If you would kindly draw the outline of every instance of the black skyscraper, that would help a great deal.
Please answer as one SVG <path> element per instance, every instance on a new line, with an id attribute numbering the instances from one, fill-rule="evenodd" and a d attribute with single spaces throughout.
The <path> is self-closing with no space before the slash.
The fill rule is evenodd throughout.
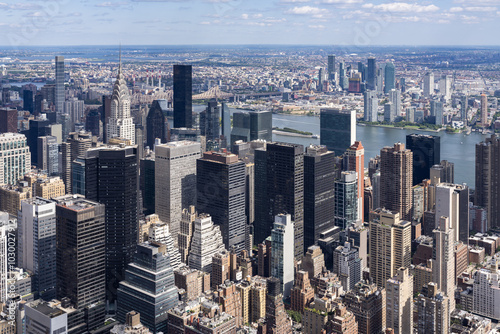
<path id="1" fill-rule="evenodd" d="M 28 142 L 28 146 L 30 147 L 31 157 L 31 163 L 37 165 L 38 165 L 38 137 L 50 135 L 48 126 L 51 123 L 47 120 L 35 119 L 37 120 L 29 120 L 29 129 L 22 133 L 26 135 Z"/>
<path id="2" fill-rule="evenodd" d="M 272 225 L 269 224 L 269 204 L 267 198 L 267 183 L 262 181 L 267 181 L 267 152 L 265 148 L 260 148 L 255 150 L 254 155 L 255 170 L 254 179 L 254 202 L 255 210 L 254 233 L 254 244 L 261 244 L 265 239 L 271 235 Z"/>
<path id="3" fill-rule="evenodd" d="M 87 151 L 85 161 L 85 190 L 87 199 L 95 201 L 105 205 L 106 245 L 106 286 L 107 300 L 112 302 L 115 300 L 118 283 L 124 279 L 124 271 L 127 264 L 131 262 L 137 242 L 138 202 L 138 181 L 137 150 L 136 146 L 120 147 L 113 147 L 108 146 Z"/>
<path id="4" fill-rule="evenodd" d="M 366 83 L 366 88 L 369 90 L 376 90 L 376 75 L 377 71 L 376 60 L 374 57 L 370 57 L 369 59 L 368 57 L 368 65 Z"/>
<path id="5" fill-rule="evenodd" d="M 102 126 L 100 123 L 101 115 L 98 110 L 92 110 L 87 114 L 86 119 L 85 127 L 87 131 L 92 133 L 93 136 L 98 136 L 96 137 L 100 138 L 102 134 L 101 128 L 102 130 Z"/>
<path id="6" fill-rule="evenodd" d="M 209 102 L 206 109 L 200 113 L 200 133 L 202 136 L 206 136 L 206 141 L 212 141 L 220 139 L 220 124 L 221 110 L 216 101 L 214 100 Z"/>
<path id="7" fill-rule="evenodd" d="M 275 216 L 281 213 L 291 214 L 292 220 L 294 221 L 295 239 L 295 258 L 299 261 L 302 257 L 304 253 L 304 167 L 304 149 L 302 145 L 286 143 L 269 143 L 267 146 L 267 197 L 269 207 L 267 225 L 255 228 L 264 228 L 267 235 L 270 235 Z M 256 207 L 256 210 L 261 210 L 261 208 Z M 264 182 L 257 179 L 256 177 L 257 182 Z"/>
<path id="8" fill-rule="evenodd" d="M 246 201 L 246 176 L 245 163 L 239 160 L 237 155 L 222 153 L 208 152 L 203 155 L 203 158 L 197 160 L 197 203 L 196 207 L 199 212 L 211 214 L 213 222 L 221 226 L 221 230 L 224 242 L 227 249 L 234 249 L 238 252 L 245 249 L 248 232 L 246 221 L 245 205 Z"/>
<path id="9" fill-rule="evenodd" d="M 32 115 L 34 112 L 34 100 L 33 91 L 29 90 L 24 90 L 23 93 L 23 102 L 24 110 L 29 111 Z"/>
<path id="10" fill-rule="evenodd" d="M 311 245 L 316 244 L 321 234 L 334 226 L 334 188 L 335 174 L 334 165 L 335 157 L 334 152 L 328 151 L 326 147 L 311 146 L 306 149 L 306 153 L 304 157 L 304 246 L 305 250 Z"/>
<path id="11" fill-rule="evenodd" d="M 413 185 L 416 185 L 420 183 L 425 179 L 430 179 L 430 168 L 436 164 L 440 164 L 440 137 L 436 136 L 417 134 L 411 134 L 406 136 L 406 148 L 411 150 L 413 153 Z"/>
<path id="12" fill-rule="evenodd" d="M 192 65 L 173 65 L 174 107 L 174 128 L 193 128 L 192 111 Z"/>
<path id="13" fill-rule="evenodd" d="M 147 130 L 146 128 L 147 136 L 147 146 L 152 150 L 154 149 L 155 139 L 159 138 L 162 144 L 167 142 L 166 120 L 166 115 L 163 113 L 166 108 L 167 100 L 154 100 L 147 116 Z"/>
<path id="14" fill-rule="evenodd" d="M 231 135 L 231 142 L 233 145 L 236 140 L 251 141 L 261 139 L 271 143 L 272 139 L 272 111 L 256 111 L 254 112 L 237 112 L 233 114 L 233 127 Z"/>

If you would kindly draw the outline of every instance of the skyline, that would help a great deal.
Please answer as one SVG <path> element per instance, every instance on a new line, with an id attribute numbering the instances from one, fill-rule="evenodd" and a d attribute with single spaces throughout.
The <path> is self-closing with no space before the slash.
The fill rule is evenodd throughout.
<path id="1" fill-rule="evenodd" d="M 496 20 L 500 15 L 500 0 L 490 0 L 475 2 L 470 0 L 422 1 L 316 0 L 278 0 L 270 2 L 259 0 L 250 2 L 241 0 L 192 0 L 186 1 L 170 0 L 100 1 L 85 0 L 72 3 L 66 0 L 54 0 L 41 3 L 36 1 L 0 3 L 0 9 L 5 15 L 0 27 L 3 33 L 0 39 L 0 45 L 13 47 L 26 46 L 105 45 L 121 43 L 127 45 L 254 45 L 258 44 L 281 45 L 396 46 L 437 45 L 457 46 L 474 45 L 478 46 L 499 44 L 500 37 L 493 37 L 488 33 L 498 28 Z M 151 13 L 161 13 L 154 17 Z"/>

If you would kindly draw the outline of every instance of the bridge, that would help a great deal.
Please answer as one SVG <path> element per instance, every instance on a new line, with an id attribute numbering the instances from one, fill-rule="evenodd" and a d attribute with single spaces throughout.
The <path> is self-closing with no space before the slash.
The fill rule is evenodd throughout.
<path id="1" fill-rule="evenodd" d="M 230 98 L 234 96 L 234 94 L 228 93 L 221 91 L 219 86 L 214 86 L 207 91 L 203 93 L 195 95 L 193 95 L 192 99 L 194 100 L 209 99 L 217 99 L 215 100 L 222 99 L 226 99 Z"/>

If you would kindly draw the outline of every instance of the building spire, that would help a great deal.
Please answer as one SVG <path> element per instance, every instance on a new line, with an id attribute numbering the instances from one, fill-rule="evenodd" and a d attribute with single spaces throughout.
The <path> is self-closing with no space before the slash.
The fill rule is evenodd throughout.
<path id="1" fill-rule="evenodd" d="M 121 64 L 122 66 L 121 59 L 121 43 L 120 41 L 119 48 L 119 66 L 118 73 L 119 77 L 121 73 Z"/>

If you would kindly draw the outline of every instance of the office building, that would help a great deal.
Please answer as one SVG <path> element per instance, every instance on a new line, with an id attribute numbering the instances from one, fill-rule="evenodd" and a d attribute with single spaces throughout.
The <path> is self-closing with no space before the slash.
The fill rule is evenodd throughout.
<path id="1" fill-rule="evenodd" d="M 65 72 L 64 56 L 55 56 L 55 97 L 54 104 L 56 108 L 56 113 L 60 114 L 64 112 L 65 90 L 64 84 L 65 78 Z"/>
<path id="2" fill-rule="evenodd" d="M 430 170 L 430 179 L 433 184 L 444 183 L 449 183 L 454 184 L 454 163 L 449 162 L 446 160 L 442 160 L 439 164 L 433 165 Z"/>
<path id="3" fill-rule="evenodd" d="M 34 97 L 36 93 L 36 85 L 35 87 L 35 92 L 34 92 L 31 90 L 26 90 L 26 89 L 22 91 L 23 105 L 23 110 L 29 111 L 31 115 L 32 114 L 34 113 Z"/>
<path id="4" fill-rule="evenodd" d="M 169 225 L 161 221 L 155 213 L 151 215 L 146 217 L 147 220 L 149 217 L 148 241 L 154 241 L 165 245 L 166 249 L 165 253 L 169 255 L 170 261 L 170 265 L 174 271 L 180 268 L 181 264 L 181 258 L 180 253 L 177 247 L 175 247 L 173 238 L 169 230 Z"/>
<path id="5" fill-rule="evenodd" d="M 402 220 L 411 220 L 412 199 L 413 165 L 413 154 L 411 150 L 405 149 L 405 145 L 401 143 L 397 143 L 392 147 L 384 147 L 381 151 L 380 182 L 380 207 L 393 211 L 398 212 Z"/>
<path id="6" fill-rule="evenodd" d="M 288 318 L 284 305 L 283 300 L 283 295 L 281 292 L 281 283 L 279 279 L 275 277 L 267 279 L 266 311 L 265 319 L 268 333 L 283 334 L 292 333 L 291 322 Z"/>
<path id="7" fill-rule="evenodd" d="M 38 197 L 22 201 L 18 217 L 18 267 L 31 271 L 35 275 L 35 279 L 33 289 L 38 297 L 44 300 L 53 300 L 56 296 L 56 210 L 55 203 L 49 200 Z"/>
<path id="8" fill-rule="evenodd" d="M 325 259 L 324 255 L 319 246 L 314 245 L 309 247 L 308 247 L 307 251 L 302 261 L 301 266 L 302 270 L 304 270 L 308 272 L 310 278 L 317 277 L 322 272 L 325 265 Z"/>
<path id="9" fill-rule="evenodd" d="M 379 102 L 377 96 L 376 91 L 370 90 L 366 90 L 364 94 L 364 121 L 371 122 L 378 122 L 378 106 Z"/>
<path id="10" fill-rule="evenodd" d="M 272 253 L 271 258 L 271 276 L 279 279 L 282 286 L 281 291 L 285 299 L 290 297 L 294 279 L 294 259 L 291 254 L 294 252 L 294 223 L 291 219 L 291 214 L 280 214 L 275 217 L 274 227 L 271 234 L 271 240 L 272 244 L 271 249 Z"/>
<path id="11" fill-rule="evenodd" d="M 24 304 L 25 318 L 24 322 L 26 333 L 49 333 L 68 334 L 68 314 L 56 305 L 39 300 L 32 303 Z"/>
<path id="12" fill-rule="evenodd" d="M 349 311 L 351 311 L 355 316 L 358 326 L 358 333 L 376 334 L 381 333 L 386 327 L 386 290 L 375 285 L 361 281 L 356 284 L 353 289 L 349 291 L 345 294 L 344 303 Z"/>
<path id="13" fill-rule="evenodd" d="M 385 287 L 387 280 L 395 276 L 398 269 L 402 267 L 409 268 L 411 264 L 411 223 L 400 219 L 399 213 L 377 209 L 371 214 L 369 243 L 370 249 L 370 275 L 378 286 Z"/>
<path id="14" fill-rule="evenodd" d="M 444 106 L 443 102 L 435 100 L 430 101 L 430 114 L 434 121 L 434 124 L 439 125 L 441 125 L 440 126 L 444 124 L 443 120 Z"/>
<path id="15" fill-rule="evenodd" d="M 495 258 L 487 267 L 477 270 L 474 275 L 473 304 L 473 312 L 480 315 L 499 321 L 500 319 L 500 270 L 498 270 L 498 263 Z"/>
<path id="16" fill-rule="evenodd" d="M 468 97 L 467 95 L 463 95 L 460 99 L 461 104 L 460 105 L 460 119 L 463 123 L 464 121 L 464 126 L 468 126 Z"/>
<path id="17" fill-rule="evenodd" d="M 396 275 L 388 280 L 386 286 L 386 299 L 387 303 L 386 310 L 386 327 L 392 329 L 394 334 L 401 334 L 408 333 L 409 330 L 413 328 L 413 276 L 409 273 L 409 268 L 402 267 L 397 270 Z"/>
<path id="18" fill-rule="evenodd" d="M 476 187 L 475 191 L 474 204 L 486 208 L 487 214 L 488 230 L 491 228 L 500 228 L 500 187 L 491 186 L 500 183 L 500 166 L 497 162 L 500 157 L 500 139 L 495 135 L 492 136 L 477 144 L 476 143 L 475 182 Z"/>
<path id="19" fill-rule="evenodd" d="M 33 197 L 41 197 L 47 199 L 52 199 L 56 197 L 62 196 L 66 194 L 64 184 L 62 180 L 58 177 L 50 177 L 46 178 L 39 178 L 32 184 L 33 190 Z"/>
<path id="20" fill-rule="evenodd" d="M 335 191 L 334 201 L 335 199 L 334 213 L 335 225 L 340 227 L 343 230 L 347 230 L 352 225 L 362 218 L 358 217 L 357 178 L 357 173 L 354 171 L 345 171 L 341 173 L 341 178 L 335 181 L 334 189 Z"/>
<path id="21" fill-rule="evenodd" d="M 397 89 L 392 89 L 388 92 L 389 96 L 389 102 L 392 103 L 394 110 L 394 117 L 398 117 L 401 116 L 402 109 L 401 104 L 401 90 Z"/>
<path id="22" fill-rule="evenodd" d="M 15 185 L 31 168 L 31 160 L 30 147 L 28 147 L 26 138 L 24 135 L 15 133 L 0 133 L 0 185 L 6 184 L 9 185 Z"/>
<path id="23" fill-rule="evenodd" d="M 112 138 L 117 138 L 129 140 L 131 145 L 135 145 L 135 126 L 130 111 L 130 98 L 127 84 L 121 69 L 121 59 L 117 77 L 113 89 L 110 106 L 110 115 L 106 123 L 106 139 L 108 144 Z"/>
<path id="24" fill-rule="evenodd" d="M 123 278 L 126 265 L 131 262 L 137 243 L 138 211 L 138 167 L 137 150 L 136 146 L 104 146 L 88 150 L 85 157 L 85 197 L 90 200 L 98 202 L 105 205 L 106 247 L 106 276 L 107 300 L 112 303 L 116 297 L 116 290 L 118 282 Z"/>
<path id="25" fill-rule="evenodd" d="M 293 288 L 291 292 L 291 309 L 298 312 L 303 313 L 305 309 L 314 299 L 314 290 L 310 283 L 309 276 L 307 271 L 298 271 L 295 280 Z"/>
<path id="26" fill-rule="evenodd" d="M 432 255 L 433 282 L 437 283 L 438 289 L 444 293 L 449 299 L 449 308 L 450 314 L 455 308 L 455 300 L 454 296 L 456 275 L 455 274 L 454 239 L 454 230 L 450 226 L 448 217 L 440 217 L 438 223 L 437 227 L 434 231 L 433 242 L 434 240 L 434 247 Z"/>
<path id="27" fill-rule="evenodd" d="M 17 109 L 4 108 L 0 108 L 0 133 L 5 133 L 9 132 L 13 133 L 17 133 L 18 125 L 18 114 Z"/>
<path id="28" fill-rule="evenodd" d="M 4 185 L 0 186 L 0 211 L 4 211 L 13 216 L 17 216 L 18 212 L 21 208 L 21 201 L 33 197 L 33 193 L 32 186 L 28 185 L 28 182 L 24 181 L 20 181 L 15 185 Z"/>
<path id="29" fill-rule="evenodd" d="M 385 81 L 384 92 L 385 94 L 389 94 L 389 92 L 393 89 L 395 89 L 395 67 L 393 62 L 387 62 L 385 65 L 385 78 L 384 83 Z"/>
<path id="30" fill-rule="evenodd" d="M 343 161 L 344 166 L 344 170 L 356 172 L 357 176 L 357 196 L 358 220 L 363 221 L 364 199 L 365 182 L 364 167 L 365 166 L 364 159 L 364 148 L 361 141 L 356 141 L 353 145 L 346 150 L 346 156 Z"/>
<path id="31" fill-rule="evenodd" d="M 271 143 L 267 145 L 267 157 L 266 161 L 267 169 L 267 193 L 265 207 L 258 207 L 256 201 L 256 210 L 264 210 L 268 215 L 267 219 L 262 222 L 257 221 L 256 216 L 256 226 L 257 234 L 256 243 L 262 242 L 267 236 L 271 235 L 271 227 L 275 216 L 284 213 L 290 214 L 293 222 L 295 231 L 294 244 L 295 249 L 294 254 L 297 261 L 300 261 L 304 253 L 304 228 L 303 224 L 304 206 L 304 149 L 302 145 L 285 143 Z M 258 195 L 256 187 L 256 195 Z"/>
<path id="32" fill-rule="evenodd" d="M 215 141 L 220 139 L 220 127 L 221 109 L 218 104 L 216 100 L 209 101 L 205 110 L 200 113 L 200 135 L 205 136 L 207 141 Z"/>
<path id="33" fill-rule="evenodd" d="M 272 111 L 252 111 L 250 112 L 235 112 L 233 115 L 233 128 L 231 132 L 231 144 L 234 144 L 238 140 L 243 140 L 244 142 L 248 142 L 256 140 L 264 140 L 268 142 L 272 141 Z"/>
<path id="34" fill-rule="evenodd" d="M 350 242 L 345 242 L 343 246 L 339 246 L 334 250 L 333 255 L 333 273 L 337 274 L 340 280 L 345 291 L 349 291 L 354 288 L 355 284 L 361 280 L 361 271 L 362 269 L 361 260 L 359 256 L 358 250 L 352 246 Z"/>
<path id="35" fill-rule="evenodd" d="M 202 158 L 196 160 L 196 165 L 197 209 L 201 212 L 209 214 L 216 224 L 220 226 L 224 242 L 227 249 L 233 249 L 238 252 L 245 249 L 250 250 L 246 248 L 246 244 L 248 237 L 248 233 L 247 220 L 245 212 L 246 196 L 246 170 L 245 163 L 237 158 L 239 156 L 229 153 L 205 152 Z"/>
<path id="36" fill-rule="evenodd" d="M 125 322 L 126 314 L 134 310 L 141 314 L 141 320 L 142 324 L 150 329 L 153 333 L 166 332 L 167 328 L 168 310 L 176 306 L 178 302 L 178 290 L 174 283 L 174 274 L 170 262 L 170 257 L 166 250 L 166 246 L 160 243 L 154 242 L 145 242 L 147 243 L 138 244 L 136 253 L 134 257 L 134 262 L 128 264 L 124 280 L 120 282 L 117 298 L 117 317 L 119 321 Z"/>
<path id="37" fill-rule="evenodd" d="M 105 311 L 106 284 L 105 277 L 105 209 L 104 205 L 86 199 L 80 195 L 66 195 L 55 199 L 56 207 L 57 245 L 56 249 L 57 257 L 57 299 L 69 298 L 73 306 L 80 310 L 84 310 L 86 329 L 90 331 L 100 327 L 104 321 Z"/>
<path id="38" fill-rule="evenodd" d="M 334 80 L 336 71 L 335 60 L 335 55 L 328 55 L 328 80 Z"/>
<path id="39" fill-rule="evenodd" d="M 161 220 L 169 224 L 171 233 L 176 245 L 179 231 L 182 210 L 192 205 L 196 204 L 196 161 L 200 156 L 201 147 L 199 143 L 188 141 L 179 141 L 155 146 L 155 202 L 156 212 Z"/>
<path id="40" fill-rule="evenodd" d="M 304 248 L 317 244 L 321 234 L 330 228 L 334 220 L 334 181 L 335 177 L 334 162 L 335 159 L 334 152 L 328 151 L 326 147 L 322 146 L 310 146 L 306 148 L 306 153 L 304 156 Z"/>
<path id="41" fill-rule="evenodd" d="M 418 333 L 428 333 L 445 334 L 449 333 L 450 319 L 450 313 L 448 308 L 449 302 L 448 297 L 438 290 L 436 283 L 430 282 L 424 286 L 416 301 L 417 315 L 418 316 L 417 323 Z"/>
<path id="42" fill-rule="evenodd" d="M 187 265 L 188 256 L 191 244 L 193 233 L 194 225 L 197 215 L 196 210 L 194 206 L 189 206 L 189 208 L 184 208 L 182 212 L 180 227 L 180 231 L 178 235 L 178 248 L 181 255 L 181 261 Z"/>
<path id="43" fill-rule="evenodd" d="M 79 100 L 76 98 L 71 98 L 68 100 L 63 102 L 64 110 L 64 114 L 68 115 L 72 126 L 75 124 L 80 123 L 83 121 L 85 115 L 84 114 L 85 109 L 84 106 L 84 102 L 83 100 Z"/>
<path id="44" fill-rule="evenodd" d="M 430 179 L 430 168 L 435 165 L 440 163 L 440 141 L 441 137 L 421 134 L 411 134 L 406 136 L 406 148 L 413 153 L 413 185 L 420 184 L 425 179 Z"/>
<path id="45" fill-rule="evenodd" d="M 391 102 L 387 102 L 384 106 L 384 122 L 391 123 L 392 123 L 395 121 L 396 117 L 396 105 Z"/>
<path id="46" fill-rule="evenodd" d="M 443 74 L 440 79 L 438 85 L 439 83 L 439 95 L 443 97 L 445 101 L 449 101 L 451 99 L 452 89 L 452 76 Z"/>
<path id="47" fill-rule="evenodd" d="M 488 98 L 486 94 L 481 94 L 481 123 L 482 127 L 487 127 L 489 126 L 488 117 Z"/>
<path id="48" fill-rule="evenodd" d="M 59 150 L 59 146 L 57 142 L 57 138 L 53 136 L 43 136 L 38 138 L 38 145 L 37 152 L 38 156 L 37 160 L 39 169 L 46 171 L 48 175 L 57 175 L 59 172 L 59 156 L 58 152 Z"/>
<path id="49" fill-rule="evenodd" d="M 72 184 L 73 186 L 73 177 L 72 164 L 77 158 L 85 156 L 86 151 L 92 147 L 92 134 L 89 132 L 71 132 L 66 140 L 66 141 L 61 144 L 62 166 L 62 171 L 61 175 L 66 187 L 67 193 L 73 193 Z"/>
<path id="50" fill-rule="evenodd" d="M 423 81 L 423 93 L 424 97 L 428 98 L 434 95 L 435 85 L 434 78 L 434 74 L 431 72 L 429 72 L 425 74 Z"/>
<path id="51" fill-rule="evenodd" d="M 200 270 L 208 273 L 212 273 L 212 259 L 214 255 L 225 250 L 223 240 L 219 226 L 214 224 L 212 217 L 206 214 L 201 214 L 194 220 L 194 227 L 188 257 L 187 263 L 190 268 Z"/>
<path id="52" fill-rule="evenodd" d="M 192 65 L 173 65 L 173 80 L 174 102 L 174 128 L 193 128 L 192 103 Z"/>
<path id="53" fill-rule="evenodd" d="M 146 120 L 146 128 L 147 138 L 146 143 L 148 147 L 154 151 L 155 141 L 158 137 L 161 143 L 167 143 L 169 138 L 169 134 L 167 131 L 168 123 L 166 117 L 166 112 L 168 101 L 166 100 L 154 100 L 148 113 Z"/>
<path id="54" fill-rule="evenodd" d="M 373 57 L 369 57 L 368 60 L 368 65 L 366 82 L 366 86 L 368 90 L 376 90 L 376 82 L 377 70 L 376 59 Z"/>
<path id="55" fill-rule="evenodd" d="M 435 186 L 435 210 L 436 218 L 441 217 L 448 217 L 449 225 L 454 232 L 454 242 L 462 241 L 463 243 L 468 244 L 469 234 L 469 187 L 465 185 L 458 185 L 454 184 L 440 183 Z"/>
<path id="56" fill-rule="evenodd" d="M 356 137 L 356 114 L 354 110 L 346 111 L 348 110 L 329 109 L 325 108 L 320 110 L 320 139 L 321 145 L 326 145 L 329 151 L 334 151 L 335 155 L 338 156 L 342 155 L 350 146 L 354 144 Z"/>
<path id="57" fill-rule="evenodd" d="M 156 200 L 155 199 L 156 184 L 155 179 L 155 158 L 154 153 L 149 151 L 144 158 L 140 160 L 140 189 L 142 193 L 143 204 L 144 214 L 149 215 L 155 213 Z"/>

